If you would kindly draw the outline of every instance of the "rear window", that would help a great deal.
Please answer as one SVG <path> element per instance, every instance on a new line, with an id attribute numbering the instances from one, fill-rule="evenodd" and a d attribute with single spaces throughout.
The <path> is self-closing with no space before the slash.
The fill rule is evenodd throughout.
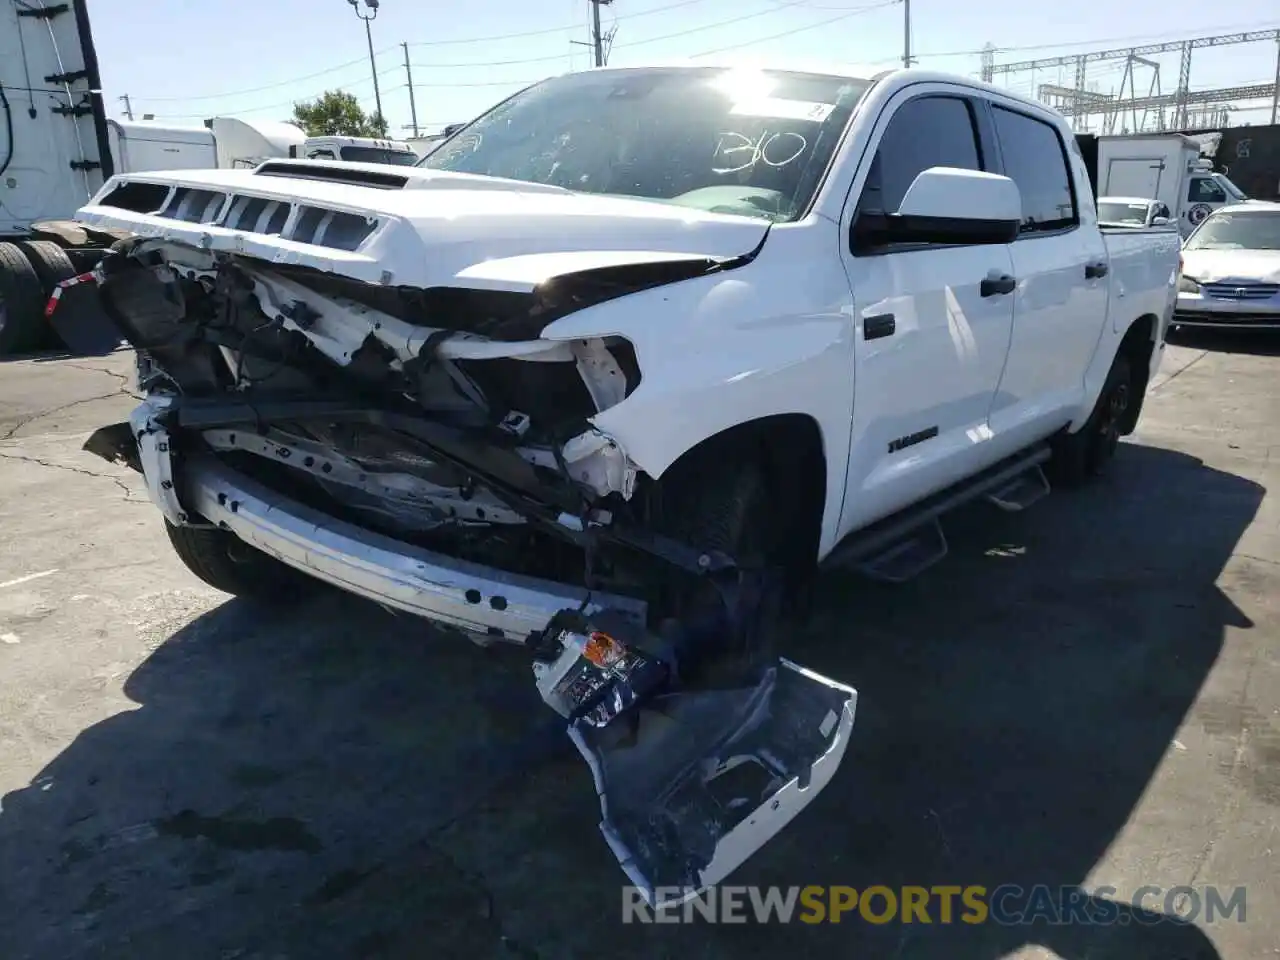
<path id="1" fill-rule="evenodd" d="M 1124 203 L 1103 201 L 1098 204 L 1098 218 L 1100 222 L 1122 224 L 1145 225 L 1148 208 L 1146 203 Z"/>
<path id="2" fill-rule="evenodd" d="M 417 163 L 418 159 L 417 154 L 411 151 L 399 151 L 380 148 L 374 148 L 358 146 L 345 146 L 340 149 L 341 159 L 348 162 L 361 162 L 411 166 Z"/>
<path id="3" fill-rule="evenodd" d="M 1059 230 L 1074 226 L 1079 222 L 1066 150 L 1056 127 L 1039 119 L 994 105 L 993 115 L 1004 161 L 1006 175 L 1013 179 L 1020 189 L 1024 216 L 1019 232 L 1024 235 Z"/>

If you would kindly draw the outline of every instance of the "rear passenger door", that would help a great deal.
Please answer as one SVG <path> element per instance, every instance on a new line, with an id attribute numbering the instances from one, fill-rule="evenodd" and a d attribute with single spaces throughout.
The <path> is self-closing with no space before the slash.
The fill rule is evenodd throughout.
<path id="1" fill-rule="evenodd" d="M 991 408 L 990 426 L 1005 448 L 1034 440 L 1069 422 L 1084 397 L 1084 376 L 1105 325 L 1108 302 L 1107 254 L 1091 213 L 1082 220 L 1082 204 L 1092 206 L 1088 183 L 1077 183 L 1072 178 L 1068 147 L 1057 124 L 1030 108 L 995 101 L 989 105 L 1001 155 L 1002 172 L 1014 180 L 1022 196 L 1023 218 L 1018 238 L 1011 246 L 1013 273 L 1017 281 L 1011 342 L 1007 363 Z"/>
<path id="2" fill-rule="evenodd" d="M 884 107 L 869 144 L 870 157 L 855 180 L 842 219 L 842 251 L 854 298 L 855 402 L 842 529 L 846 531 L 884 516 L 985 466 L 985 421 L 1005 359 L 1013 313 L 1013 294 L 1002 284 L 983 284 L 984 279 L 1007 278 L 1012 271 L 1008 244 L 970 245 L 900 244 L 869 248 L 853 241 L 858 220 L 895 213 L 917 174 L 936 166 L 989 171 L 994 161 L 993 136 L 970 90 L 923 82 L 908 87 Z"/>

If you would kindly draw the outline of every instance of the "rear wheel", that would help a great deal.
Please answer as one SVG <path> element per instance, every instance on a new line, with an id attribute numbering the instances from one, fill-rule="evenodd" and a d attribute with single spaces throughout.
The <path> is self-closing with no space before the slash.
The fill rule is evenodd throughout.
<path id="1" fill-rule="evenodd" d="M 0 357 L 33 348 L 38 342 L 43 325 L 43 308 L 46 303 L 38 275 L 19 247 L 12 243 L 0 242 Z"/>
<path id="2" fill-rule="evenodd" d="M 37 240 L 17 243 L 31 265 L 41 285 L 43 298 L 46 302 L 58 284 L 75 276 L 78 272 L 67 253 L 55 243 L 47 240 Z M 60 347 L 60 339 L 51 325 L 42 323 L 33 346 L 42 347 Z"/>
<path id="3" fill-rule="evenodd" d="M 76 275 L 75 269 L 67 253 L 55 243 L 45 240 L 19 242 L 15 245 L 20 248 L 33 268 L 42 286 L 43 293 L 47 298 L 57 284 Z"/>
<path id="4" fill-rule="evenodd" d="M 166 533 L 178 556 L 192 573 L 212 587 L 232 595 L 274 602 L 286 602 L 296 598 L 313 582 L 301 573 L 245 543 L 228 531 L 208 527 L 176 526 L 165 520 Z"/>
<path id="5" fill-rule="evenodd" d="M 1048 466 L 1053 479 L 1066 486 L 1075 486 L 1106 472 L 1116 454 L 1130 408 L 1136 401 L 1131 363 L 1125 352 L 1116 355 L 1090 417 L 1077 433 L 1064 435 L 1054 442 L 1052 458 Z"/>

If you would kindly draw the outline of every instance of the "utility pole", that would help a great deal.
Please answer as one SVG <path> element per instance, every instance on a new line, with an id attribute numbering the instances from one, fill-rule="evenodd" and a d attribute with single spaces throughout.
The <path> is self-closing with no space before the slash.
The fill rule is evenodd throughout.
<path id="1" fill-rule="evenodd" d="M 135 120 L 131 105 L 130 96 L 127 94 L 119 97 L 120 100 L 124 102 L 126 116 L 131 121 Z"/>
<path id="2" fill-rule="evenodd" d="M 411 68 L 407 41 L 401 44 L 404 51 L 404 62 L 406 73 L 410 107 L 411 111 L 411 122 L 414 138 L 419 137 L 419 129 L 416 111 L 416 104 L 412 79 Z"/>
<path id="3" fill-rule="evenodd" d="M 367 13 L 361 11 L 358 0 L 348 0 L 356 15 L 364 22 L 374 88 L 377 116 L 385 122 L 385 116 L 383 112 L 376 62 L 371 34 L 371 21 L 376 18 L 380 5 L 379 0 L 364 0 Z"/>
<path id="4" fill-rule="evenodd" d="M 905 69 L 912 65 L 911 42 L 911 0 L 903 0 L 904 6 L 904 18 L 903 53 L 902 64 Z"/>
<path id="5" fill-rule="evenodd" d="M 1277 57 L 1275 81 L 1272 98 L 1271 123 L 1273 125 L 1277 124 L 1278 113 L 1280 113 L 1280 35 L 1277 35 Z"/>
<path id="6" fill-rule="evenodd" d="M 607 60 L 606 47 L 606 41 L 612 39 L 612 34 L 607 39 L 601 30 L 600 6 L 611 4 L 614 0 L 589 0 L 592 10 L 592 44 L 594 55 L 594 66 L 599 67 L 604 66 Z"/>

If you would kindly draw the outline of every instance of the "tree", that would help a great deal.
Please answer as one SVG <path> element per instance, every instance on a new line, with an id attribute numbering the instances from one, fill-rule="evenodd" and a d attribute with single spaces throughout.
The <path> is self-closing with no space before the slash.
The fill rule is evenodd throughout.
<path id="1" fill-rule="evenodd" d="M 294 104 L 294 120 L 310 137 L 331 135 L 350 136 L 383 137 L 387 136 L 387 124 L 385 119 L 377 113 L 366 115 L 355 96 L 345 91 L 328 91 L 314 100 Z"/>

